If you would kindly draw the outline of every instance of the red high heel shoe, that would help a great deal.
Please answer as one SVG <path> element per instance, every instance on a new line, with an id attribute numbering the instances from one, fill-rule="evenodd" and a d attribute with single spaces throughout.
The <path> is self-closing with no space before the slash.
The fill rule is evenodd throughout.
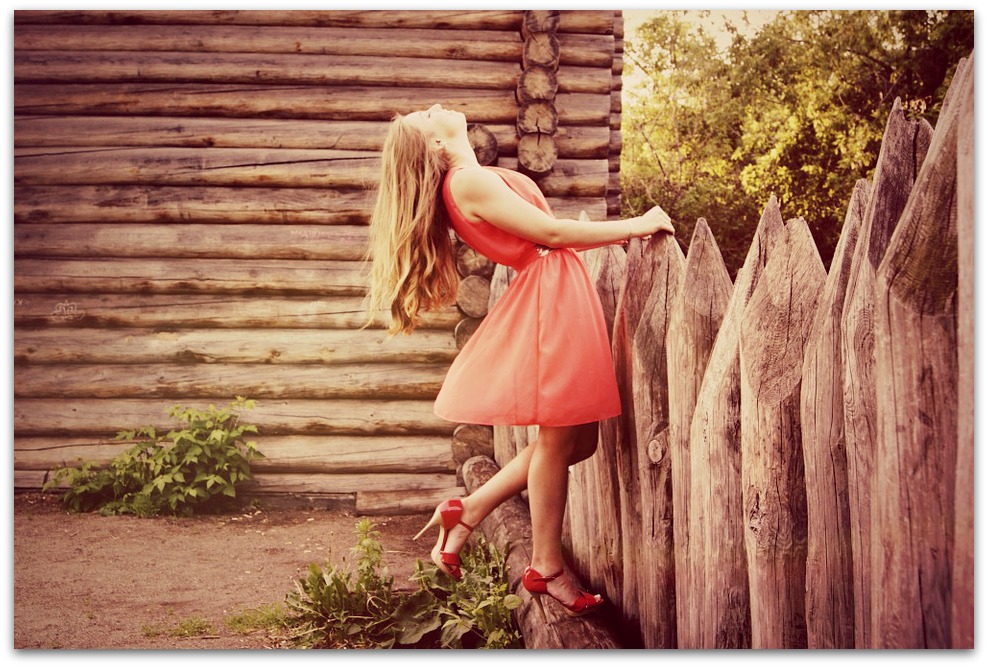
<path id="1" fill-rule="evenodd" d="M 579 597 L 570 605 L 564 604 L 547 591 L 547 583 L 565 574 L 563 569 L 555 574 L 544 577 L 530 566 L 525 569 L 522 579 L 522 583 L 524 587 L 532 596 L 540 612 L 543 622 L 547 622 L 546 616 L 541 598 L 542 595 L 548 595 L 561 605 L 567 614 L 574 617 L 586 615 L 595 611 L 605 602 L 599 594 L 592 595 L 584 591 L 579 591 Z"/>
<path id="2" fill-rule="evenodd" d="M 462 577 L 460 569 L 461 562 L 457 552 L 446 552 L 445 549 L 448 532 L 457 525 L 461 525 L 471 532 L 475 529 L 461 520 L 463 510 L 462 503 L 459 499 L 452 499 L 441 502 L 427 524 L 412 540 L 416 540 L 430 528 L 435 525 L 440 525 L 440 533 L 437 544 L 439 560 L 436 560 L 435 547 L 432 558 L 437 567 L 456 581 L 460 581 Z"/>

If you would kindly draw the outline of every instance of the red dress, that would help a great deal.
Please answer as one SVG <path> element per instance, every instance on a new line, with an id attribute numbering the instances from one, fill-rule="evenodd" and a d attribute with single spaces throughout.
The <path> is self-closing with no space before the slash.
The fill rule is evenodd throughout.
<path id="1" fill-rule="evenodd" d="M 619 416 L 621 408 L 601 303 L 581 258 L 571 248 L 548 249 L 487 223 L 467 221 L 451 197 L 450 181 L 455 169 L 447 173 L 443 188 L 444 200 L 456 233 L 473 249 L 497 263 L 511 266 L 519 273 L 454 360 L 435 403 L 435 414 L 446 420 L 468 424 L 570 426 Z M 496 172 L 520 197 L 553 215 L 538 186 L 526 176 L 508 169 L 485 167 Z"/>

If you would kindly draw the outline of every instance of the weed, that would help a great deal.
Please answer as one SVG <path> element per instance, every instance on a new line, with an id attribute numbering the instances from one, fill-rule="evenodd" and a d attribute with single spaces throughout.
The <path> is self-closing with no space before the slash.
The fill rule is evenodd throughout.
<path id="1" fill-rule="evenodd" d="M 277 603 L 272 603 L 245 610 L 224 619 L 227 626 L 234 634 L 247 635 L 259 631 L 275 631 L 287 628 L 287 611 L 284 605 Z"/>
<path id="2" fill-rule="evenodd" d="M 69 487 L 62 500 L 69 509 L 80 512 L 98 509 L 105 514 L 133 514 L 144 517 L 167 511 L 173 514 L 191 515 L 194 509 L 211 501 L 235 498 L 237 484 L 252 478 L 250 463 L 254 458 L 263 458 L 253 441 L 244 441 L 244 433 L 257 433 L 255 425 L 239 424 L 239 409 L 253 409 L 255 402 L 238 396 L 227 408 L 218 409 L 211 405 L 205 412 L 177 405 L 168 412 L 186 426 L 159 436 L 153 425 L 119 433 L 115 439 L 138 442 L 111 461 L 108 467 L 99 468 L 90 462 L 81 462 L 79 467 L 59 467 L 44 485 L 45 490 L 61 486 L 64 479 Z"/>

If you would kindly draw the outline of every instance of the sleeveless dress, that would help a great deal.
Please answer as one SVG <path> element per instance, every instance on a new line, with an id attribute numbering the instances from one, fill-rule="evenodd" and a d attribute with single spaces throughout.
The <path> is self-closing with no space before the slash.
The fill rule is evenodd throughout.
<path id="1" fill-rule="evenodd" d="M 571 426 L 619 416 L 621 408 L 607 331 L 599 297 L 581 258 L 570 248 L 549 249 L 484 222 L 471 222 L 464 217 L 451 196 L 450 183 L 454 168 L 445 177 L 442 194 L 455 232 L 471 247 L 494 262 L 515 268 L 518 274 L 452 363 L 435 403 L 434 413 L 445 420 L 466 424 Z M 552 216 L 550 207 L 535 182 L 523 174 L 498 167 L 483 167 L 496 172 L 514 192 Z"/>

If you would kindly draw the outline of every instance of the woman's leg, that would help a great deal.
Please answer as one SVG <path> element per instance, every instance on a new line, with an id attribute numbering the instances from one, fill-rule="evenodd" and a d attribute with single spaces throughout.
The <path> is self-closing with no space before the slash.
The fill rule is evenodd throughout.
<path id="1" fill-rule="evenodd" d="M 551 576 L 564 569 L 561 537 L 568 487 L 568 468 L 574 460 L 581 460 L 591 454 L 596 444 L 596 423 L 574 427 L 542 428 L 529 464 L 528 494 L 532 519 L 533 547 L 532 568 L 544 576 Z M 579 591 L 568 576 L 548 582 L 548 592 L 568 606 L 579 597 Z"/>
<path id="2" fill-rule="evenodd" d="M 529 485 L 530 466 L 533 454 L 537 447 L 543 440 L 543 433 L 547 432 L 547 438 L 556 440 L 555 427 L 541 427 L 538 439 L 524 448 L 489 480 L 471 494 L 462 499 L 463 507 L 462 522 L 475 527 L 492 511 L 503 502 L 524 490 Z M 567 467 L 589 457 L 595 451 L 597 444 L 598 422 L 575 427 L 564 427 L 563 430 L 574 429 L 578 437 L 571 439 Z M 469 532 L 460 525 L 449 531 L 445 551 L 458 552 L 469 536 Z"/>

